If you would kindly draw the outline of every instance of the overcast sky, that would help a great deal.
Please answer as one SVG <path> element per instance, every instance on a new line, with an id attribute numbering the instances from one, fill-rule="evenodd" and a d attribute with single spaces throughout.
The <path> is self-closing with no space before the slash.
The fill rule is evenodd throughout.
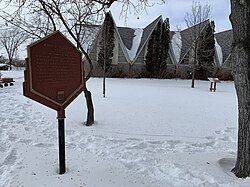
<path id="1" fill-rule="evenodd" d="M 170 21 L 171 30 L 176 30 L 177 26 L 181 27 L 182 29 L 186 27 L 185 24 L 184 19 L 186 12 L 190 11 L 192 4 L 193 0 L 167 0 L 167 3 L 163 4 L 159 4 L 160 0 L 149 0 L 149 3 L 154 5 L 146 9 L 147 12 L 143 11 L 142 13 L 137 13 L 131 12 L 126 20 L 126 24 L 124 17 L 120 16 L 121 10 L 121 4 L 117 3 L 114 3 L 111 8 L 112 13 L 118 27 L 119 26 L 126 26 L 134 28 L 144 28 L 159 16 L 162 15 L 164 19 L 168 17 Z M 202 5 L 207 3 L 211 5 L 212 11 L 211 19 L 215 21 L 216 28 L 216 32 L 220 32 L 226 30 L 231 29 L 231 25 L 228 18 L 230 13 L 230 0 L 196 0 L 201 2 Z M 20 57 L 23 58 L 26 56 L 26 47 L 22 47 L 19 51 Z M 4 52 L 0 49 L 0 54 Z M 131 0 L 136 1 L 138 0 Z"/>
<path id="2" fill-rule="evenodd" d="M 120 26 L 127 26 L 135 28 L 139 27 L 144 27 L 146 26 L 160 15 L 162 15 L 164 20 L 167 16 L 170 20 L 171 30 L 176 30 L 177 26 L 184 28 L 186 27 L 184 20 L 185 14 L 191 10 L 193 0 L 167 0 L 167 3 L 163 4 L 156 3 L 151 7 L 147 7 L 147 12 L 139 13 L 134 14 L 133 12 L 129 14 L 125 24 L 124 17 L 120 17 L 121 7 L 117 4 L 113 4 L 111 8 L 112 13 L 117 25 Z M 211 20 L 215 20 L 216 29 L 215 27 L 216 32 L 220 32 L 226 30 L 231 29 L 231 25 L 229 20 L 230 8 L 230 0 L 200 0 L 201 4 L 206 4 L 206 3 L 210 4 L 212 9 L 211 12 Z M 156 0 L 148 0 L 152 3 L 156 2 L 161 2 Z"/>

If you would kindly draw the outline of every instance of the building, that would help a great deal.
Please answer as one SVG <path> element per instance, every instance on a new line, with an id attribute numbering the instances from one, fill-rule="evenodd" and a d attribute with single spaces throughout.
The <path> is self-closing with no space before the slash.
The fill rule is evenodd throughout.
<path id="1" fill-rule="evenodd" d="M 205 79 L 209 76 L 218 77 L 222 79 L 232 79 L 231 73 L 230 58 L 232 38 L 232 30 L 214 34 L 214 21 L 206 20 L 198 24 L 180 31 L 170 31 L 169 34 L 170 39 L 167 64 L 166 78 L 189 78 L 194 64 L 197 66 L 195 74 L 197 79 Z M 112 62 L 112 70 L 106 75 L 112 77 L 147 77 L 146 63 L 145 62 L 148 50 L 150 38 L 151 38 L 153 33 L 157 28 L 157 24 L 164 23 L 161 15 L 144 28 L 139 28 L 117 27 L 111 13 L 110 16 L 114 26 L 114 42 Z M 101 31 L 105 25 L 104 23 L 99 29 L 89 51 L 89 54 L 94 66 L 92 76 L 103 76 L 103 69 L 98 63 L 98 55 L 100 51 L 100 41 L 102 38 L 102 33 Z M 86 63 L 85 68 L 88 72 L 89 67 Z M 195 63 L 194 58 L 198 59 Z M 164 21 L 168 23 L 168 19 Z M 195 53 L 195 45 L 197 53 Z M 194 56 L 198 54 L 198 58 Z"/>
<path id="2" fill-rule="evenodd" d="M 157 18 L 147 26 L 144 28 L 135 28 L 121 27 L 117 27 L 113 18 L 111 14 L 110 15 L 114 24 L 114 45 L 112 63 L 112 69 L 110 73 L 109 71 L 109 76 L 116 77 L 143 77 L 144 72 L 146 71 L 145 66 L 145 60 L 147 52 L 149 41 L 151 36 L 153 32 L 157 27 L 158 24 L 164 22 L 161 15 Z M 98 64 L 98 54 L 100 50 L 101 31 L 104 26 L 103 24 L 99 30 L 93 43 L 89 50 L 89 54 L 94 66 L 93 75 L 96 76 L 102 76 L 103 72 L 102 68 Z M 88 70 L 88 64 L 84 68 Z"/>

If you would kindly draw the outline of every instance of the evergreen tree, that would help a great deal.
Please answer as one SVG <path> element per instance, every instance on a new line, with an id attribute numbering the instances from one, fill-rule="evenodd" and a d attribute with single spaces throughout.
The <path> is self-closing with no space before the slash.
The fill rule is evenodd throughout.
<path id="1" fill-rule="evenodd" d="M 104 23 L 102 27 L 101 34 L 101 39 L 99 45 L 100 47 L 98 55 L 98 63 L 104 70 L 104 65 L 105 67 L 105 71 L 106 73 L 110 71 L 112 67 L 111 62 L 112 64 L 113 53 L 114 45 L 115 47 L 114 40 L 114 23 L 110 13 L 107 13 L 105 17 Z M 105 66 L 104 64 L 105 62 Z"/>
<path id="2" fill-rule="evenodd" d="M 208 26 L 202 34 L 199 40 L 198 44 L 197 57 L 199 65 L 199 67 L 200 67 L 206 71 L 207 71 L 213 67 L 214 61 L 215 49 L 214 30 L 214 22 L 211 22 L 211 25 Z"/>
<path id="3" fill-rule="evenodd" d="M 155 38 L 154 36 L 155 41 L 153 47 L 154 53 L 152 54 L 153 58 L 153 67 L 154 65 L 153 69 L 154 73 L 153 71 L 153 77 L 158 77 L 160 72 L 161 56 L 161 33 L 162 27 L 161 22 L 159 22 L 156 29 L 154 35 L 155 33 Z"/>
<path id="4" fill-rule="evenodd" d="M 146 63 L 146 70 L 150 73 L 150 77 L 159 78 L 164 78 L 166 75 L 167 62 L 169 46 L 170 41 L 169 30 L 169 24 L 166 20 L 165 22 L 159 22 L 156 28 L 152 33 L 149 41 L 148 46 L 145 63 Z"/>
<path id="5" fill-rule="evenodd" d="M 169 47 L 170 39 L 170 30 L 168 21 L 164 21 L 164 23 L 162 25 L 161 41 L 160 59 L 160 70 L 161 75 L 167 76 L 166 75 L 167 63 Z"/>
<path id="6" fill-rule="evenodd" d="M 155 46 L 155 42 L 156 42 L 155 38 L 156 34 L 155 33 L 156 31 L 154 30 L 149 41 L 147 49 L 146 59 L 145 64 L 146 62 L 146 69 L 150 74 L 150 76 L 152 76 L 154 72 L 154 58 L 155 56 L 151 55 L 155 53 L 154 50 L 155 52 L 155 48 L 152 46 Z"/>

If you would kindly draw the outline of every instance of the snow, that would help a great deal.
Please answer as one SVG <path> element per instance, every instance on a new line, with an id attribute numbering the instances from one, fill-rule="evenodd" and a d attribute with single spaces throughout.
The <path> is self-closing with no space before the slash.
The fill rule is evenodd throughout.
<path id="1" fill-rule="evenodd" d="M 217 53 L 219 64 L 220 65 L 222 65 L 223 61 L 223 55 L 221 46 L 219 45 L 215 37 L 215 48 Z"/>
<path id="2" fill-rule="evenodd" d="M 133 30 L 135 31 L 134 34 L 135 35 L 133 39 L 132 47 L 129 51 L 129 49 L 127 49 L 129 57 L 131 61 L 131 62 L 135 59 L 137 51 L 139 47 L 143 33 L 143 29 L 137 28 Z"/>
<path id="3" fill-rule="evenodd" d="M 182 40 L 180 32 L 176 32 L 173 36 L 172 41 L 172 47 L 175 58 L 177 63 L 179 63 L 181 52 L 182 44 Z"/>
<path id="4" fill-rule="evenodd" d="M 209 81 L 196 81 L 196 89 L 190 89 L 190 80 L 121 79 L 107 79 L 106 85 L 107 91 L 107 98 L 102 98 L 102 79 L 90 79 L 87 84 L 93 95 L 96 123 L 90 127 L 83 126 L 86 116 L 86 109 L 85 100 L 82 93 L 66 110 L 66 154 L 67 172 L 63 175 L 58 175 L 58 142 L 56 112 L 22 96 L 23 71 L 4 71 L 3 76 L 15 78 L 15 86 L 0 89 L 1 98 L 0 105 L 0 186 L 6 187 L 11 186 L 62 186 L 69 187 L 80 186 L 121 187 L 196 186 L 250 186 L 250 179 L 237 179 L 230 171 L 234 165 L 236 156 L 237 118 L 237 101 L 233 82 L 223 82 L 217 85 L 217 92 L 209 92 Z"/>

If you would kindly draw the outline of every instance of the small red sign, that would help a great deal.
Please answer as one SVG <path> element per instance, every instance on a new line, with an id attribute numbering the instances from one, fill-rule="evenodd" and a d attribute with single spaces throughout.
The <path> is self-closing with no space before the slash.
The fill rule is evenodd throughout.
<path id="1" fill-rule="evenodd" d="M 51 108 L 58 111 L 63 111 L 83 90 L 85 86 L 84 81 L 84 77 L 82 61 L 82 55 L 80 51 L 62 34 L 58 30 L 52 34 L 28 46 L 28 59 L 26 59 L 25 79 L 23 86 L 24 94 L 25 96 Z"/>

